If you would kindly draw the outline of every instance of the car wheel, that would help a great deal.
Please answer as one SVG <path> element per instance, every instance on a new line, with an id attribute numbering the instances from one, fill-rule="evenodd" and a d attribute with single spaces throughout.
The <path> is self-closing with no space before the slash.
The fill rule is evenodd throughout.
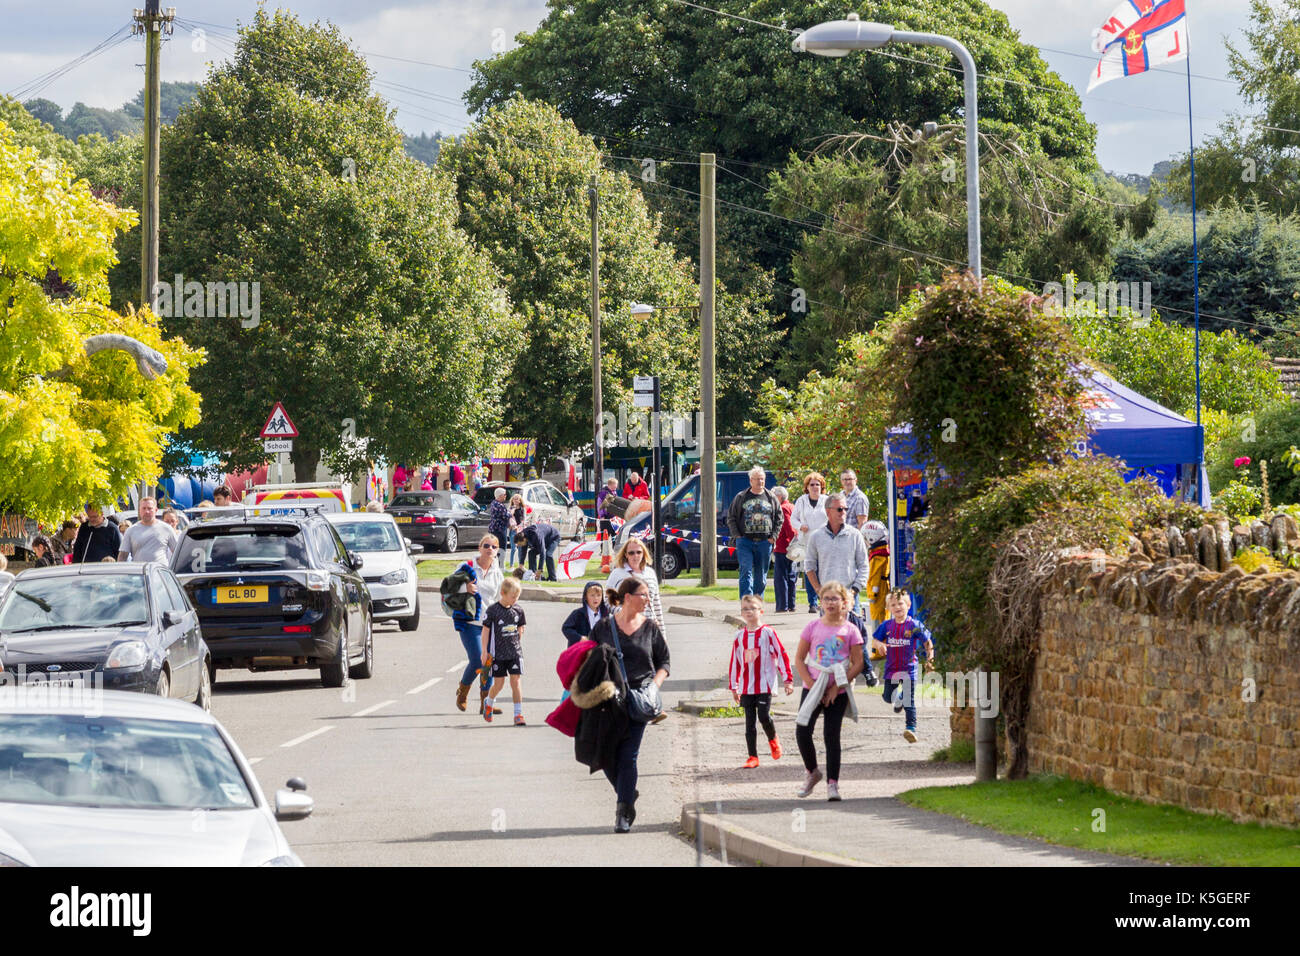
<path id="1" fill-rule="evenodd" d="M 165 667 L 160 673 L 156 689 L 156 693 L 159 697 L 166 698 L 170 697 L 170 677 Z"/>
<path id="2" fill-rule="evenodd" d="M 444 551 L 448 553 L 456 552 L 458 545 L 458 533 L 455 525 L 450 525 L 447 530 L 444 546 Z"/>
<path id="3" fill-rule="evenodd" d="M 664 578 L 677 578 L 685 568 L 685 558 L 679 547 L 671 546 L 666 548 L 659 562 L 659 570 Z"/>
<path id="4" fill-rule="evenodd" d="M 418 629 L 420 614 L 420 604 L 417 591 L 415 599 L 415 611 L 410 617 L 401 619 L 399 621 L 400 630 L 404 632 L 412 632 Z"/>
<path id="5" fill-rule="evenodd" d="M 347 682 L 349 670 L 348 659 L 350 651 L 348 640 L 346 615 L 340 628 L 337 654 L 334 659 L 323 664 L 320 669 L 322 686 L 333 688 L 343 687 Z"/>
<path id="6" fill-rule="evenodd" d="M 352 679 L 368 679 L 372 677 L 374 672 L 373 663 L 374 659 L 373 640 L 373 620 L 367 613 L 366 624 L 366 634 L 364 644 L 364 653 L 362 662 L 350 668 L 349 675 Z"/>
<path id="7" fill-rule="evenodd" d="M 206 711 L 211 711 L 212 684 L 211 673 L 208 660 L 201 663 L 200 685 L 194 701 L 195 705 Z"/>

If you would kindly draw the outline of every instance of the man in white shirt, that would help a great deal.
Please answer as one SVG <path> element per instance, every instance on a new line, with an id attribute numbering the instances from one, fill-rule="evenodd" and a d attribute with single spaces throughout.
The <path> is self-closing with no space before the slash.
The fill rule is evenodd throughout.
<path id="1" fill-rule="evenodd" d="M 139 501 L 139 521 L 130 527 L 122 537 L 121 548 L 118 554 L 118 561 L 124 561 L 169 563 L 177 541 L 176 532 L 166 523 L 157 519 L 157 501 L 151 497 L 145 497 Z"/>
<path id="2" fill-rule="evenodd" d="M 858 488 L 856 472 L 851 469 L 845 469 L 840 476 L 842 490 L 845 497 L 845 502 L 848 509 L 845 522 L 850 527 L 860 530 L 868 519 L 869 503 L 865 494 Z"/>

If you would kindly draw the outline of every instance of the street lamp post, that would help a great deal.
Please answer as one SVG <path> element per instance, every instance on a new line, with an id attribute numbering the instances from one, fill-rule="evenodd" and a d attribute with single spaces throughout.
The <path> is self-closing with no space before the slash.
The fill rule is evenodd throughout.
<path id="1" fill-rule="evenodd" d="M 853 51 L 876 49 L 890 43 L 906 43 L 941 47 L 949 50 L 960 60 L 963 69 L 966 142 L 966 176 L 968 211 L 968 266 L 978 280 L 982 275 L 981 262 L 977 106 L 977 70 L 970 52 L 956 39 L 942 35 L 895 30 L 891 25 L 861 21 L 856 13 L 850 13 L 845 20 L 823 22 L 799 34 L 792 42 L 793 51 L 832 57 L 842 57 Z"/>
<path id="2" fill-rule="evenodd" d="M 857 14 L 851 12 L 844 20 L 823 22 L 799 34 L 792 42 L 794 52 L 809 52 L 824 56 L 843 57 L 854 51 L 876 49 L 890 43 L 905 43 L 943 47 L 956 55 L 963 68 L 966 145 L 966 177 L 968 212 L 968 267 L 978 280 L 982 275 L 981 263 L 977 107 L 977 71 L 972 56 L 965 46 L 955 39 L 943 35 L 895 30 L 892 25 L 861 21 Z M 981 715 L 996 712 L 996 702 L 984 699 L 983 692 L 976 703 L 975 722 L 976 780 L 996 780 L 995 718 Z"/>

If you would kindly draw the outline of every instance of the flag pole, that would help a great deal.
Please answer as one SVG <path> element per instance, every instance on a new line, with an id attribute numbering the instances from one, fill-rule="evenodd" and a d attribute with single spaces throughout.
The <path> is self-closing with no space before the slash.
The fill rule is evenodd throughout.
<path id="1" fill-rule="evenodd" d="M 1187 71 L 1189 126 L 1189 159 L 1192 217 L 1194 305 L 1196 399 L 1196 422 L 1199 433 L 1199 455 L 1198 468 L 1204 469 L 1204 431 L 1202 425 L 1201 398 L 1199 283 L 1199 257 L 1197 233 L 1197 217 L 1192 104 L 1192 91 L 1189 52 L 1185 60 Z M 1199 488 L 1200 474 L 1197 478 Z"/>

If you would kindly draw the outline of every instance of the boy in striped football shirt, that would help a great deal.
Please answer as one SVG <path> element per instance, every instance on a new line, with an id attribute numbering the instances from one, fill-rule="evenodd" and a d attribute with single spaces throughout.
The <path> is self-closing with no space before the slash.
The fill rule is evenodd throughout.
<path id="1" fill-rule="evenodd" d="M 786 696 L 793 693 L 793 676 L 786 650 L 773 628 L 762 624 L 763 602 L 757 594 L 750 594 L 741 598 L 741 616 L 746 625 L 738 631 L 733 647 L 729 672 L 729 685 L 735 701 L 745 710 L 745 733 L 748 755 L 744 768 L 758 768 L 756 719 L 763 725 L 773 760 L 781 758 L 781 749 L 770 713 L 771 696 L 778 677 L 783 679 Z"/>

